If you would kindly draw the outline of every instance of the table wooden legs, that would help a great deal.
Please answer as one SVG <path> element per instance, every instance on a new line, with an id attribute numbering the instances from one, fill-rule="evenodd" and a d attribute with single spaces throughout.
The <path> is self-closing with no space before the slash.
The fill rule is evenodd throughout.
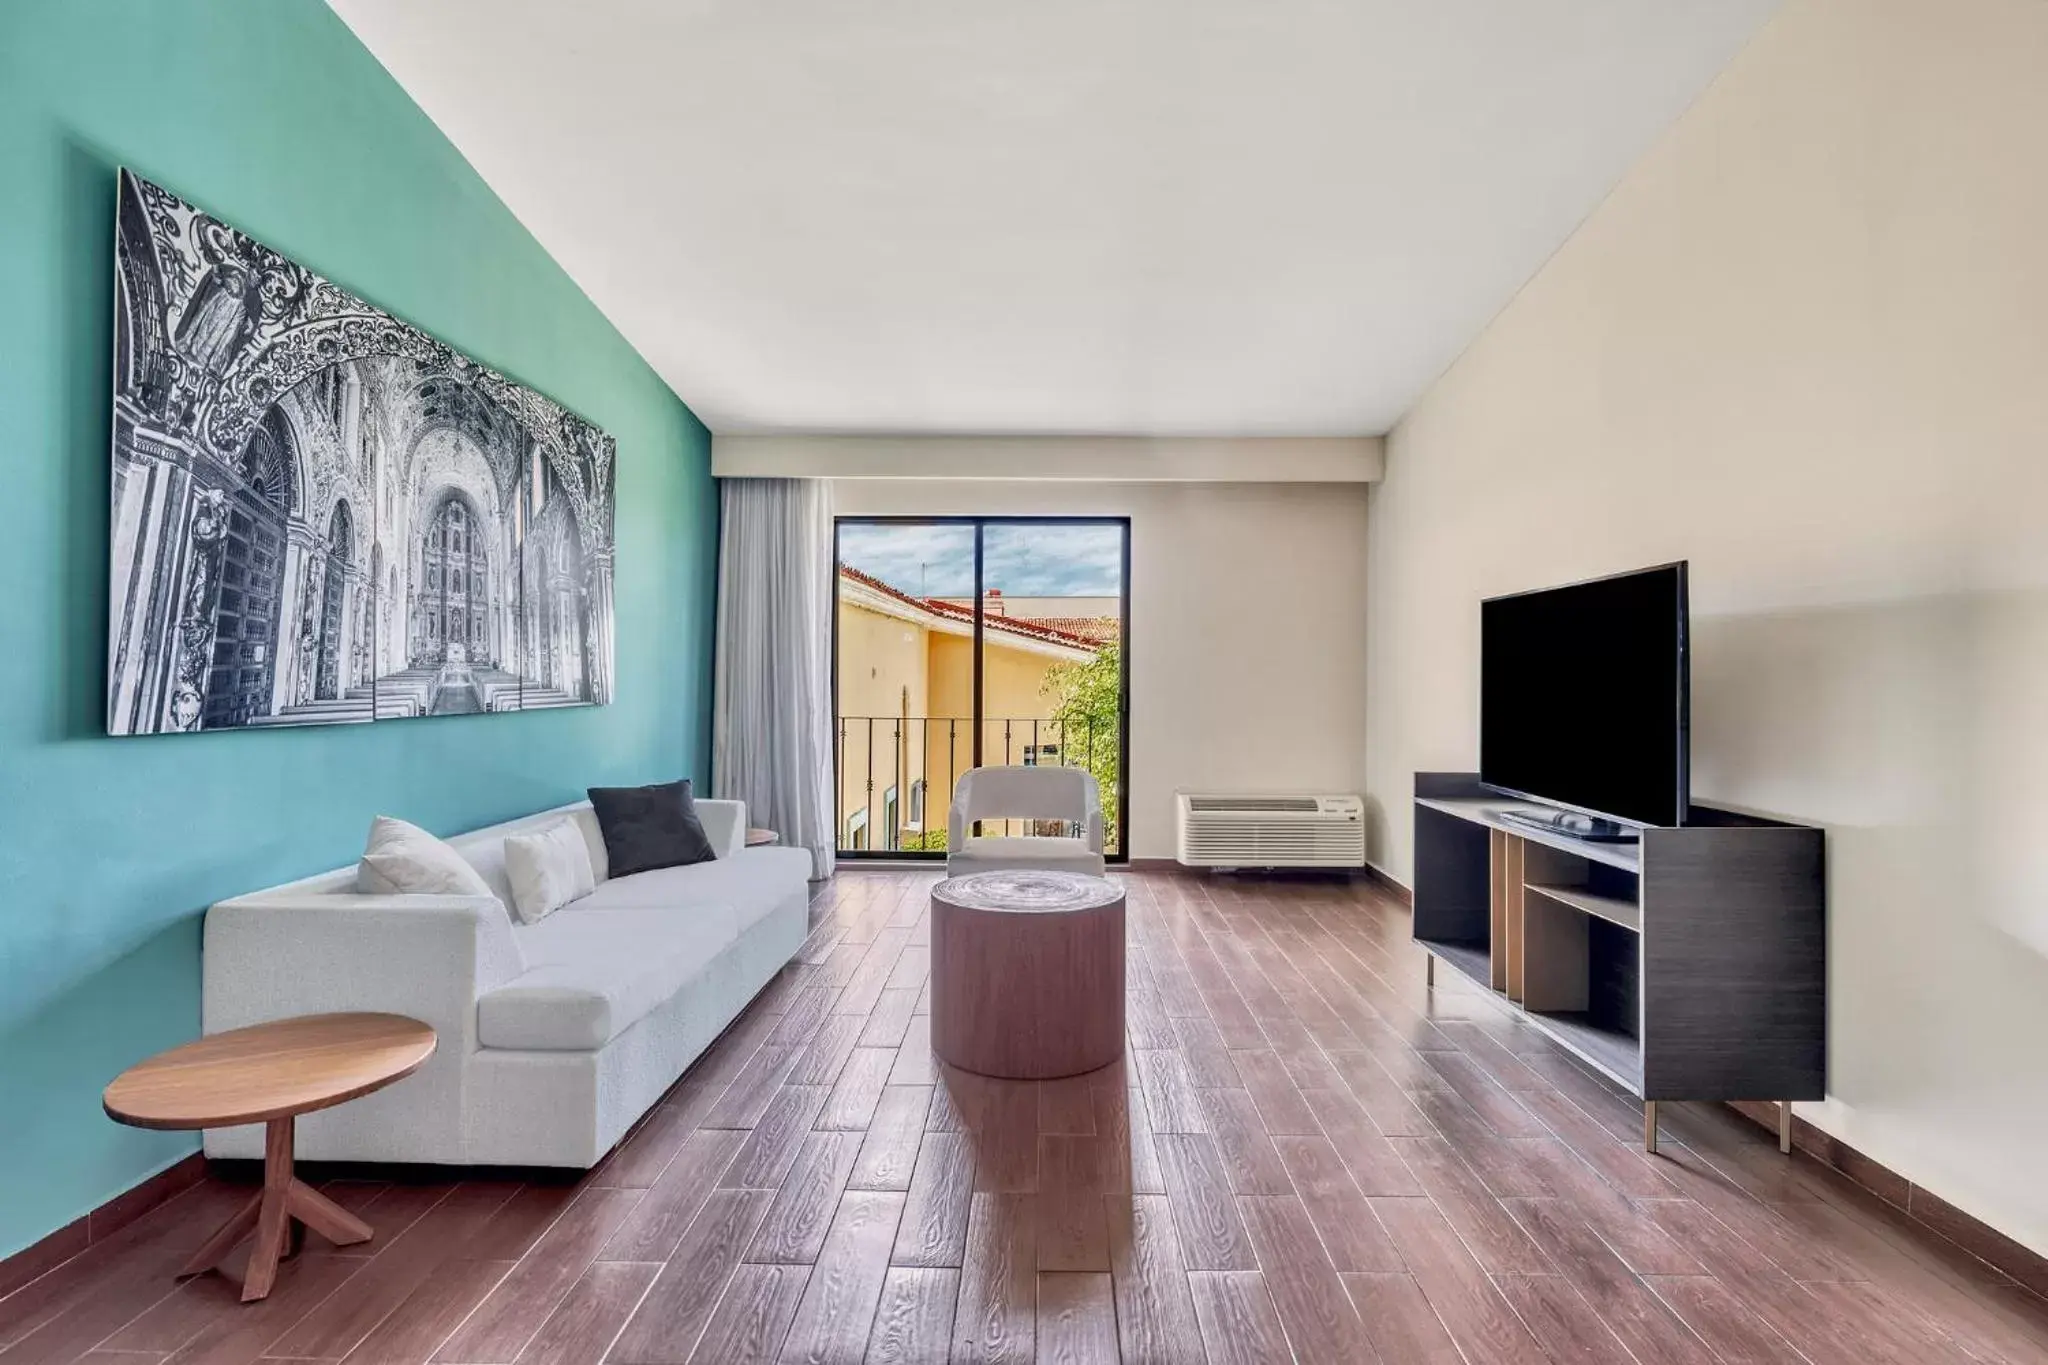
<path id="1" fill-rule="evenodd" d="M 290 1207 L 291 1215 L 304 1225 L 320 1233 L 334 1245 L 348 1245 L 367 1240 L 372 1236 L 372 1230 L 367 1224 L 311 1187 L 294 1179 L 291 1190 Z"/>
<path id="2" fill-rule="evenodd" d="M 198 1249 L 179 1271 L 180 1277 L 200 1274 L 216 1265 L 246 1237 L 257 1222 L 263 1197 L 259 1194 L 250 1200 Z"/>
<path id="3" fill-rule="evenodd" d="M 247 1302 L 267 1297 L 273 1285 L 278 1264 L 285 1251 L 290 1234 L 289 1200 L 293 1177 L 294 1120 L 287 1118 L 268 1122 L 266 1133 L 264 1179 L 255 1236 L 242 1288 L 242 1301 Z"/>
<path id="4" fill-rule="evenodd" d="M 266 1132 L 263 1190 L 224 1224 L 185 1264 L 180 1275 L 195 1275 L 217 1266 L 254 1229 L 254 1239 L 240 1297 L 246 1302 L 262 1299 L 271 1292 L 280 1260 L 290 1253 L 295 1222 L 313 1229 L 338 1246 L 368 1241 L 373 1231 L 366 1223 L 293 1176 L 294 1121 L 290 1117 L 269 1121 Z"/>

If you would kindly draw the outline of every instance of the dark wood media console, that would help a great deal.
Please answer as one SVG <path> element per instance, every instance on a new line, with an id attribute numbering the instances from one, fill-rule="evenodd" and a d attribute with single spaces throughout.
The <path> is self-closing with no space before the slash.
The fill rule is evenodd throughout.
<path id="1" fill-rule="evenodd" d="M 1415 778 L 1413 934 L 1429 957 L 1432 983 L 1438 959 L 1515 1004 L 1529 1023 L 1645 1101 L 1645 1148 L 1656 1151 L 1658 1100 L 1767 1100 L 1779 1103 L 1781 1145 L 1790 1150 L 1790 1102 L 1822 1099 L 1826 1088 L 1826 902 L 1823 831 L 1695 805 L 1683 827 L 1645 829 L 1640 844 L 1596 843 L 1504 820 L 1501 811 L 1538 807 L 1487 791 L 1471 773 L 1418 773 Z"/>

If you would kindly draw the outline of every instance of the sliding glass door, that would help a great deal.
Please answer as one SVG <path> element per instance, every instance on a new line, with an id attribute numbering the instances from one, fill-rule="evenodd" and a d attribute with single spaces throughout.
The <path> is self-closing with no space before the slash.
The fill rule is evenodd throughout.
<path id="1" fill-rule="evenodd" d="M 838 844 L 842 857 L 944 858 L 953 783 L 974 766 L 1003 764 L 1081 766 L 1093 773 L 1101 786 L 1110 859 L 1124 861 L 1127 805 L 1127 664 L 1129 523 L 1123 518 L 842 518 L 838 520 L 834 666 Z M 1054 833 L 1020 820 L 984 827 L 983 833 Z"/>

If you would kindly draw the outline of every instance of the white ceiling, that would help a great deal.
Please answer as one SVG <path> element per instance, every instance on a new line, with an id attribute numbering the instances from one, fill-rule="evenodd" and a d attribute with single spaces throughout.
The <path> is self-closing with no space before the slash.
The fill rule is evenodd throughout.
<path id="1" fill-rule="evenodd" d="M 332 5 L 627 337 L 715 431 L 1235 434 L 1375 434 L 1388 429 L 1770 14 L 1778 0 L 633 0 L 331 0 Z"/>

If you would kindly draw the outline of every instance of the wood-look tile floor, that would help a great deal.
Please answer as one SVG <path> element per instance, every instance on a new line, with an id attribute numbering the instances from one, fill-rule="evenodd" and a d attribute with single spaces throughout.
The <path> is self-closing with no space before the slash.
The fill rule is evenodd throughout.
<path id="1" fill-rule="evenodd" d="M 330 1179 L 326 1188 L 376 1225 L 373 1243 L 337 1250 L 312 1237 L 265 1302 L 244 1308 L 218 1275 L 177 1283 L 171 1269 L 243 1192 L 213 1178 L 0 1303 L 0 1364 L 67 1361 L 619 1362 L 628 1365 L 713 1361 L 1326 1361 L 1445 1365 L 1593 1362 L 1854 1365 L 2048 1361 L 2048 1304 L 1810 1159 L 1780 1157 L 1764 1132 L 1714 1106 L 1668 1106 L 1663 1154 L 1639 1152 L 1640 1109 L 1466 985 L 1427 990 L 1402 908 L 1358 884 L 1130 876 L 1129 1049 L 1125 1063 L 1083 1078 L 1037 1084 L 988 1081 L 935 1066 L 927 1044 L 925 874 L 844 873 L 819 893 L 814 933 L 795 961 L 603 1166 L 579 1179 Z"/>

